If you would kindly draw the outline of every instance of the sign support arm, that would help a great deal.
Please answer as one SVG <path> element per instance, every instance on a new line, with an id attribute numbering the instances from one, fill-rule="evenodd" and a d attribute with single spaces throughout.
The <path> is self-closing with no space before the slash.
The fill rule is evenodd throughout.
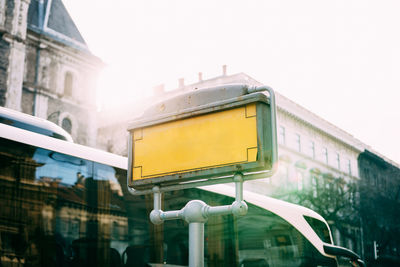
<path id="1" fill-rule="evenodd" d="M 157 225 L 162 223 L 167 220 L 182 219 L 189 223 L 189 267 L 204 267 L 204 225 L 210 216 L 227 215 L 232 214 L 236 216 L 242 216 L 247 213 L 248 207 L 243 198 L 243 174 L 237 172 L 234 176 L 235 188 L 235 201 L 230 205 L 212 207 L 200 200 L 193 200 L 188 202 L 182 210 L 168 211 L 161 211 L 161 192 L 158 186 L 153 187 L 154 205 L 153 209 L 150 214 L 150 220 Z"/>

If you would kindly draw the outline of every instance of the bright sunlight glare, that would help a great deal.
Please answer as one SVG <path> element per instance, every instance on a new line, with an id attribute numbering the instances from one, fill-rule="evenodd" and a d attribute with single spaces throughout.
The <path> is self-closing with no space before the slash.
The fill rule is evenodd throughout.
<path id="1" fill-rule="evenodd" d="M 101 58 L 106 65 L 99 80 L 99 95 L 98 102 L 103 107 L 121 107 L 124 103 L 132 105 L 153 94 L 153 87 L 164 83 L 166 91 L 178 88 L 178 79 L 184 78 L 186 85 L 195 82 L 200 71 L 205 79 L 221 75 L 221 65 L 228 65 L 228 74 L 244 72 L 260 82 L 271 86 L 278 92 L 368 144 L 400 163 L 400 115 L 398 104 L 400 97 L 400 37 L 395 33 L 400 22 L 398 12 L 400 5 L 398 1 L 339 0 L 335 1 L 306 0 L 260 1 L 212 0 L 196 1 L 171 0 L 167 1 L 149 0 L 145 1 L 63 0 L 93 54 Z"/>

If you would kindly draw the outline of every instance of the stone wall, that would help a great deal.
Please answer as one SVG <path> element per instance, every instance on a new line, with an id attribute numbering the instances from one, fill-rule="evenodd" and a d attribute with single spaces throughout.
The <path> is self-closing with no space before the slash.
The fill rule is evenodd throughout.
<path id="1" fill-rule="evenodd" d="M 0 0 L 0 105 L 29 114 L 50 120 L 60 126 L 66 127 L 76 142 L 84 145 L 95 146 L 97 133 L 96 114 L 96 97 L 95 88 L 98 70 L 104 65 L 99 59 L 90 53 L 73 22 L 69 19 L 69 24 L 65 26 L 65 21 L 57 21 L 57 17 L 53 17 L 52 24 L 57 29 L 65 32 L 57 32 L 48 25 L 44 20 L 46 16 L 45 12 L 52 10 L 65 18 L 69 17 L 62 4 L 54 2 L 61 0 L 42 2 L 33 1 L 30 7 L 30 0 Z M 49 8 L 52 3 L 56 3 L 57 10 Z M 74 35 L 68 36 L 72 31 Z M 40 12 L 40 16 L 34 12 Z"/>
<path id="2" fill-rule="evenodd" d="M 0 68 L 0 105 L 14 109 L 19 110 L 21 109 L 21 93 L 23 78 L 23 63 L 25 59 L 25 43 L 27 24 L 27 13 L 30 1 L 26 0 L 14 1 L 10 0 L 4 1 L 0 1 Z"/>
<path id="3" fill-rule="evenodd" d="M 5 106 L 6 104 L 7 85 L 8 79 L 8 67 L 9 63 L 10 45 L 8 42 L 3 39 L 5 34 L 6 33 L 2 33 L 0 36 L 0 106 Z"/>

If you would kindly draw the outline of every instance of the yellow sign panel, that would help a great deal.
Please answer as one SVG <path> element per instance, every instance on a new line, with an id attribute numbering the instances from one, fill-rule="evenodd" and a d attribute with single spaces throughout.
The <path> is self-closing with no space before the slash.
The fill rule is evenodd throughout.
<path id="1" fill-rule="evenodd" d="M 193 171 L 256 161 L 258 152 L 257 141 L 256 103 L 236 108 L 165 123 L 144 128 L 135 129 L 133 133 L 133 156 L 132 181 Z"/>

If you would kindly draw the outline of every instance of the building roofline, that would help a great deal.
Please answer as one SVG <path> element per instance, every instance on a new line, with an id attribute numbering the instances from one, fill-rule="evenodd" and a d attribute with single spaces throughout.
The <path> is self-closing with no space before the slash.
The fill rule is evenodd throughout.
<path id="1" fill-rule="evenodd" d="M 302 106 L 296 103 L 278 92 L 275 92 L 277 103 L 277 108 L 283 112 L 306 124 L 310 127 L 346 146 L 359 152 L 363 152 L 367 150 L 377 155 L 396 167 L 400 168 L 400 165 L 377 152 L 368 145 L 359 140 L 349 133 Z M 243 72 L 228 75 L 225 74 L 208 79 L 185 85 L 183 87 L 163 92 L 161 97 L 157 97 L 155 101 L 160 101 L 165 97 L 169 97 L 191 89 L 201 89 L 207 87 L 207 84 L 214 82 L 220 79 L 228 79 L 245 77 L 243 78 L 250 84 L 263 85 L 260 82 Z M 284 102 L 289 103 L 288 108 L 280 102 Z M 304 113 L 303 116 L 297 113 L 296 109 Z"/>
<path id="2" fill-rule="evenodd" d="M 350 134 L 312 112 L 281 94 L 275 91 L 277 98 L 277 108 L 298 119 L 315 129 L 327 135 L 332 138 L 336 139 L 337 141 L 355 149 L 359 151 L 363 151 L 367 146 Z M 233 79 L 231 78 L 243 76 L 246 77 L 249 82 L 255 84 L 261 85 L 263 84 L 243 72 L 240 72 L 235 74 L 229 75 L 223 75 L 212 78 L 187 85 L 183 88 L 174 90 L 172 91 L 186 90 L 191 87 L 215 81 L 219 79 L 228 78 Z M 283 101 L 289 102 L 290 105 L 308 114 L 308 116 L 300 116 L 281 105 L 279 105 L 280 100 Z M 326 125 L 332 131 L 328 131 L 316 125 L 310 120 L 309 116 L 316 120 Z M 334 134 L 333 131 L 337 131 L 339 135 L 340 134 L 347 139 L 346 141 Z M 199 90 L 204 87 L 198 87 Z"/>
<path id="3" fill-rule="evenodd" d="M 28 15 L 27 30 L 35 32 L 38 34 L 46 36 L 65 45 L 71 46 L 82 51 L 89 52 L 89 49 L 84 39 L 79 30 L 70 16 L 68 11 L 61 0 L 32 0 L 29 6 Z"/>
<path id="4" fill-rule="evenodd" d="M 276 92 L 278 105 L 277 103 L 278 108 L 294 117 L 298 119 L 319 131 L 335 139 L 340 142 L 356 149 L 359 151 L 364 151 L 366 145 L 352 135 L 321 117 L 293 101 L 279 93 Z M 283 100 L 288 102 L 295 108 L 299 109 L 307 114 L 307 116 L 300 116 L 292 110 L 290 110 L 283 105 L 279 105 L 279 100 Z M 312 119 L 316 120 L 325 125 L 327 128 L 317 126 L 312 121 Z M 347 139 L 346 141 L 339 137 L 339 133 L 343 137 Z M 335 130 L 337 133 L 335 134 Z"/>
<path id="5" fill-rule="evenodd" d="M 101 59 L 93 54 L 88 50 L 79 49 L 79 48 L 72 45 L 66 45 L 65 43 L 57 41 L 54 36 L 50 36 L 37 31 L 30 30 L 27 34 L 27 43 L 29 46 L 29 41 L 34 43 L 35 42 L 42 43 L 52 48 L 57 50 L 61 50 L 68 55 L 73 58 L 80 59 L 84 58 L 83 62 L 86 62 L 89 57 L 92 64 L 87 63 L 87 66 L 91 66 L 98 65 L 104 66 L 105 64 Z"/>

